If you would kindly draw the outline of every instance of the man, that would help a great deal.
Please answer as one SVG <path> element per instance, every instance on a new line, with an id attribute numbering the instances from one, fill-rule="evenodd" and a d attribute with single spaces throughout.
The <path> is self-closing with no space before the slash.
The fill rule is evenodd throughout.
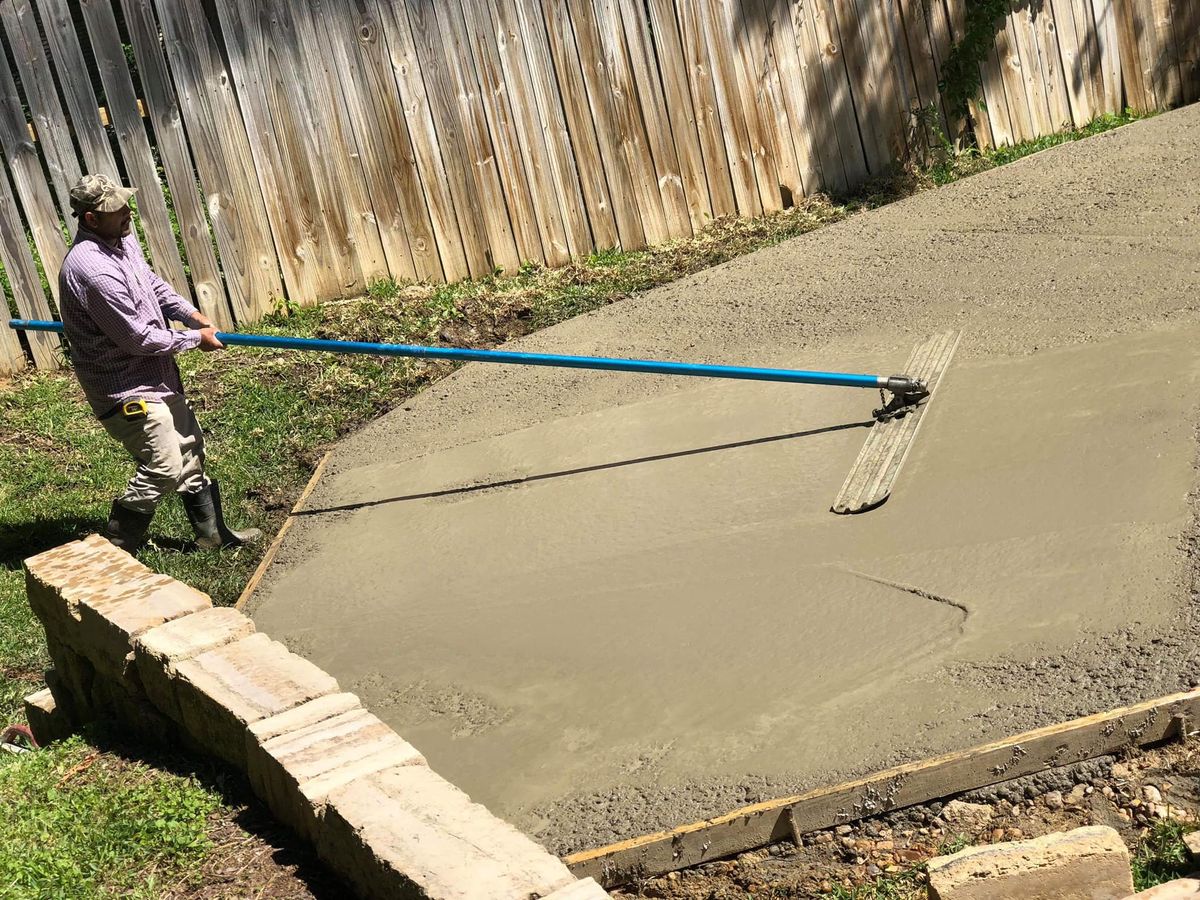
<path id="1" fill-rule="evenodd" d="M 80 220 L 77 235 L 60 272 L 60 311 L 75 373 L 95 414 L 111 436 L 122 444 L 138 465 L 123 494 L 113 502 L 104 535 L 117 546 L 132 553 L 142 545 L 158 503 L 171 492 L 179 492 L 200 548 L 237 547 L 262 537 L 258 530 L 234 531 L 223 520 L 219 486 L 204 473 L 204 437 L 185 394 L 174 354 L 197 348 L 207 352 L 223 349 L 212 323 L 151 270 L 132 231 L 129 201 L 135 192 L 105 175 L 85 175 L 70 191 L 72 215 Z M 171 330 L 167 320 L 182 322 L 189 330 Z"/>

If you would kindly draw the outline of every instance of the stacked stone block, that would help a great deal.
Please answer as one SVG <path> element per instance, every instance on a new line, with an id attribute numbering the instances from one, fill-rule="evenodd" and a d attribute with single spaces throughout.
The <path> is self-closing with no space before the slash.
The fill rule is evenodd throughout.
<path id="1" fill-rule="evenodd" d="M 279 819 L 312 844 L 321 858 L 366 897 L 487 898 L 578 900 L 608 896 L 591 880 L 577 882 L 562 862 L 430 770 L 421 754 L 340 687 L 334 678 L 255 629 L 251 621 L 236 610 L 214 608 L 206 595 L 150 570 L 96 535 L 26 560 L 28 599 L 45 629 L 54 671 L 48 674 L 48 689 L 27 698 L 28 717 L 39 741 L 53 739 L 90 720 L 111 716 L 160 740 L 178 743 L 217 756 L 246 774 L 251 787 Z"/>

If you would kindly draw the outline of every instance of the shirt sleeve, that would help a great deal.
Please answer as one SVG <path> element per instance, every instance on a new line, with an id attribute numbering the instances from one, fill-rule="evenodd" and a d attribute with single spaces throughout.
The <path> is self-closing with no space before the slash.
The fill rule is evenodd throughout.
<path id="1" fill-rule="evenodd" d="M 168 319 L 191 325 L 195 323 L 194 316 L 199 312 L 194 306 L 177 293 L 171 285 L 147 266 L 151 286 L 158 301 Z"/>
<path id="2" fill-rule="evenodd" d="M 83 295 L 88 313 L 99 328 L 123 351 L 136 356 L 156 356 L 171 355 L 197 347 L 200 343 L 200 331 L 195 329 L 177 331 L 139 319 L 134 302 L 123 281 L 108 275 L 99 274 L 91 277 L 84 284 Z"/>
<path id="3" fill-rule="evenodd" d="M 137 263 L 143 270 L 154 294 L 167 319 L 190 325 L 194 324 L 194 316 L 199 312 L 196 308 L 176 292 L 172 286 L 155 272 L 146 261 L 139 242 L 131 235 L 125 239 L 126 252 L 134 251 L 137 257 Z"/>

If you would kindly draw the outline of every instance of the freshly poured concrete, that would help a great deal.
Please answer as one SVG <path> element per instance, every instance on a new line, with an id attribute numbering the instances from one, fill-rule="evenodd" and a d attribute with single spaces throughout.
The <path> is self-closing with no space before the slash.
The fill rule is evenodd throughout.
<path id="1" fill-rule="evenodd" d="M 889 502 L 860 517 L 836 517 L 827 510 L 863 441 L 876 394 L 858 390 L 481 366 L 468 367 L 343 444 L 255 598 L 257 624 L 334 673 L 462 789 L 558 849 L 575 849 L 729 810 L 742 803 L 1172 690 L 1196 671 L 1194 635 L 1184 634 L 1192 566 L 1181 547 L 1192 531 L 1200 292 L 1200 109 L 1193 107 L 930 193 L 702 274 L 519 342 L 526 349 L 892 373 L 920 336 L 950 325 L 966 335 Z"/>

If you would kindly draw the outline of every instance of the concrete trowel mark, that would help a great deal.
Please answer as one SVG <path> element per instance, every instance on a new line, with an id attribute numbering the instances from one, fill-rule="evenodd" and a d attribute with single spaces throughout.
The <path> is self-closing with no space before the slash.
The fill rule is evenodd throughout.
<path id="1" fill-rule="evenodd" d="M 851 569 L 842 567 L 832 567 L 846 574 L 884 586 L 892 588 L 915 596 L 951 607 L 961 612 L 962 618 L 958 626 L 961 633 L 970 614 L 969 608 L 961 602 L 940 595 L 915 586 Z"/>

